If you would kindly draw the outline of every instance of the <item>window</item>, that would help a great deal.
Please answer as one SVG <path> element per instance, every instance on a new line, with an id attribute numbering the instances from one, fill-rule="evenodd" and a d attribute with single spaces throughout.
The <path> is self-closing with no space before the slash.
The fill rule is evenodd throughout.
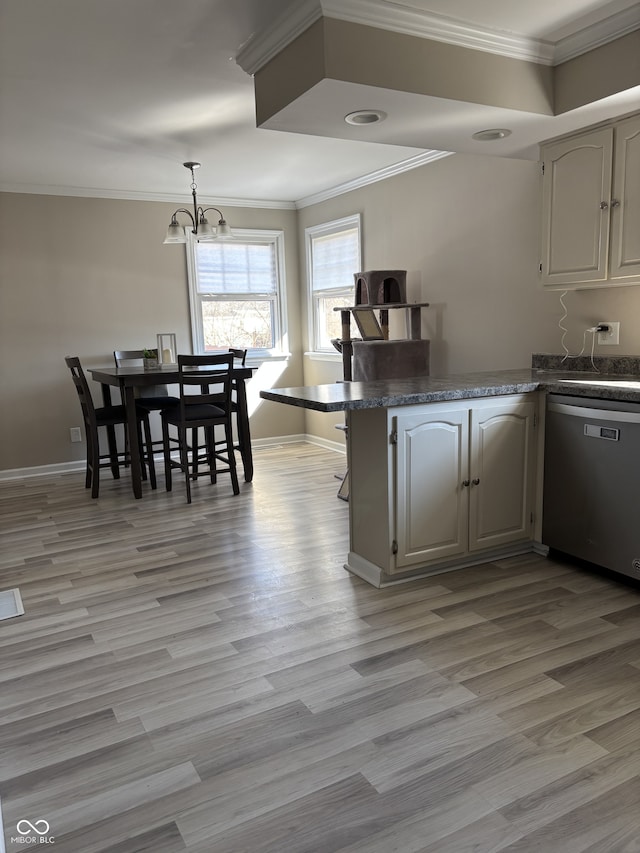
<path id="1" fill-rule="evenodd" d="M 282 295 L 284 291 L 283 234 L 279 231 L 252 231 L 234 228 L 234 241 L 197 242 L 191 235 L 188 245 L 188 270 L 194 352 L 204 353 L 236 347 L 248 350 L 250 356 L 258 357 L 283 353 L 284 327 L 284 311 Z"/>
<path id="2" fill-rule="evenodd" d="M 327 351 L 336 352 L 330 340 L 341 337 L 341 315 L 334 308 L 354 305 L 354 274 L 361 271 L 360 229 L 360 214 L 305 229 L 307 252 L 307 269 L 310 297 L 310 340 L 312 350 L 320 352 Z"/>

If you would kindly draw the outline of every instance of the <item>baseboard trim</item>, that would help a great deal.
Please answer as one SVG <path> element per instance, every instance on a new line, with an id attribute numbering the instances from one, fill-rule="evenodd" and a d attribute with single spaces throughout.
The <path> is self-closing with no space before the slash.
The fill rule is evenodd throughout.
<path id="1" fill-rule="evenodd" d="M 354 552 L 349 552 L 344 568 L 348 571 L 377 588 L 383 588 L 426 578 L 436 575 L 446 573 L 527 553 L 536 553 L 542 556 L 547 556 L 547 549 L 532 541 L 527 541 L 489 550 L 476 554 L 468 553 L 458 558 L 422 567 L 418 566 L 413 570 L 395 576 L 387 574 L 379 567 Z"/>
<path id="2" fill-rule="evenodd" d="M 344 569 L 377 588 L 381 588 L 383 584 L 382 579 L 384 575 L 381 569 L 372 563 L 353 552 L 349 552 L 347 559 L 348 563 L 344 564 Z"/>
<path id="3" fill-rule="evenodd" d="M 344 443 L 326 439 L 317 436 L 307 435 L 304 440 L 308 443 L 313 444 L 338 453 L 346 457 L 346 446 Z"/>
<path id="4" fill-rule="evenodd" d="M 24 479 L 33 477 L 84 472 L 86 464 L 86 459 L 22 468 L 0 470 L 0 482 L 5 481 Z M 252 446 L 254 450 L 294 443 L 307 443 L 316 445 L 332 451 L 345 455 L 347 450 L 343 444 L 307 434 L 297 434 L 257 439 L 252 439 Z M 154 455 L 156 463 L 162 464 L 162 456 Z"/>
<path id="5" fill-rule="evenodd" d="M 342 443 L 329 440 L 316 436 L 308 434 L 296 434 L 294 435 L 289 435 L 265 438 L 261 439 L 252 439 L 252 447 L 254 451 L 275 446 L 297 443 L 306 443 L 315 445 L 338 453 L 342 455 L 346 455 L 346 446 Z"/>
<path id="6" fill-rule="evenodd" d="M 548 546 L 534 540 L 532 549 L 534 553 L 538 554 L 538 555 L 547 557 L 549 553 L 549 546 Z"/>
<path id="7" fill-rule="evenodd" d="M 86 465 L 86 460 L 79 460 L 24 468 L 0 470 L 0 481 L 5 481 L 30 478 L 32 477 L 84 472 Z"/>

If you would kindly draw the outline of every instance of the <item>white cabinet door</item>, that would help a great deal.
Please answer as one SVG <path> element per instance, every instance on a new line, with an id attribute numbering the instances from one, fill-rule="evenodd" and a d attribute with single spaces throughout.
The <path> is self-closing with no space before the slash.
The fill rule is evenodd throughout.
<path id="1" fill-rule="evenodd" d="M 535 407 L 534 402 L 513 402 L 500 405 L 475 406 L 471 412 L 471 432 L 469 544 L 470 551 L 497 547 L 515 541 L 532 538 L 534 425 Z"/>
<path id="2" fill-rule="evenodd" d="M 611 213 L 611 278 L 623 278 L 640 275 L 640 115 L 616 124 L 613 190 Z"/>
<path id="3" fill-rule="evenodd" d="M 543 189 L 542 280 L 545 285 L 606 281 L 608 275 L 609 217 L 613 145 L 613 128 L 605 128 L 544 146 L 542 152 L 544 164 Z"/>
<path id="4" fill-rule="evenodd" d="M 397 434 L 396 463 L 396 570 L 418 563 L 449 558 L 467 551 L 468 518 L 468 446 L 469 418 L 468 409 L 445 411 L 430 411 L 428 406 L 421 413 L 399 415 L 395 418 Z"/>

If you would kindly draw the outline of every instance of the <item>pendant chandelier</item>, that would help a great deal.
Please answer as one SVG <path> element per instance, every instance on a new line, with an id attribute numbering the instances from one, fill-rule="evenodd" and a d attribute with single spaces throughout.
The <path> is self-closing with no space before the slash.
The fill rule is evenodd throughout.
<path id="1" fill-rule="evenodd" d="M 214 207 L 204 208 L 198 205 L 196 192 L 197 188 L 194 175 L 194 170 L 200 167 L 201 163 L 189 161 L 182 164 L 191 171 L 191 187 L 193 203 L 193 211 L 186 208 L 179 208 L 173 214 L 163 244 L 187 243 L 187 237 L 183 227 L 178 220 L 178 214 L 186 214 L 190 219 L 192 226 L 192 231 L 197 241 L 210 241 L 214 239 L 232 239 L 233 235 L 221 211 Z M 216 225 L 211 225 L 204 214 L 211 210 L 215 211 L 220 217 Z"/>

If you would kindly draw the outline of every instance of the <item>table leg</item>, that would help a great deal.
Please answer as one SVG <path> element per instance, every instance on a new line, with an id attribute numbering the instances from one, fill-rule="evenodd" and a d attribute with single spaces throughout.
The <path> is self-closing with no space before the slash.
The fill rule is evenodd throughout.
<path id="1" fill-rule="evenodd" d="M 110 466 L 111 472 L 114 479 L 120 479 L 120 474 L 118 458 L 117 441 L 114 426 L 110 425 L 106 427 L 108 451 L 109 452 Z"/>
<path id="2" fill-rule="evenodd" d="M 108 449 L 111 466 L 111 472 L 114 479 L 119 479 L 120 475 L 118 458 L 117 441 L 114 427 L 111 425 L 106 427 Z M 103 405 L 107 407 L 112 405 L 111 394 L 109 386 L 105 384 L 101 384 L 101 389 L 103 401 Z"/>
<path id="3" fill-rule="evenodd" d="M 243 464 L 244 472 L 244 478 L 246 482 L 251 482 L 253 478 L 253 464 L 248 410 L 245 381 L 241 379 L 237 383 L 237 426 L 240 452 Z"/>
<path id="4" fill-rule="evenodd" d="M 134 497 L 138 499 L 142 497 L 141 461 L 140 456 L 141 450 L 138 439 L 136 403 L 133 386 L 127 386 L 123 389 L 127 418 L 127 426 L 131 467 L 131 475 Z"/>

